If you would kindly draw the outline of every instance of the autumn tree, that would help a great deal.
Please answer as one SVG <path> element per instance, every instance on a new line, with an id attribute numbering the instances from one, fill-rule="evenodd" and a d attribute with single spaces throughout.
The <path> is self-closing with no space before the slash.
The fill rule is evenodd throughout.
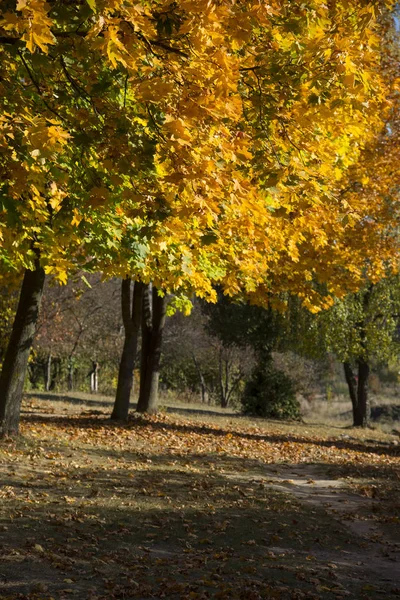
<path id="1" fill-rule="evenodd" d="M 381 1 L 320 4 L 247 2 L 241 3 L 184 0 L 178 3 L 158 1 L 109 3 L 104 0 L 76 3 L 23 0 L 3 3 L 0 25 L 1 80 L 2 201 L 2 263 L 27 272 L 28 284 L 22 288 L 24 295 L 32 290 L 29 302 L 21 296 L 21 310 L 32 325 L 22 346 L 27 349 L 32 336 L 45 271 L 65 281 L 71 265 L 102 270 L 108 276 L 132 277 L 165 292 L 187 291 L 214 298 L 212 284 L 217 281 L 229 295 L 243 290 L 253 295 L 253 302 L 263 303 L 271 287 L 297 292 L 308 307 L 330 304 L 335 290 L 361 282 L 343 238 L 344 230 L 353 228 L 351 201 L 338 201 L 344 173 L 358 160 L 362 147 L 384 127 L 386 84 L 380 75 L 381 16 L 388 6 Z M 21 385 L 14 394 L 2 393 L 3 410 L 9 403 L 19 407 Z M 19 409 L 15 407 L 13 422 L 3 418 L 2 432 L 17 430 Z M 314 282 L 329 281 L 326 298 Z M 9 380 L 13 379 L 14 359 L 10 359 Z M 22 379 L 26 366 L 25 357 L 19 366 Z M 380 269 L 380 256 L 373 256 L 373 264 Z"/>

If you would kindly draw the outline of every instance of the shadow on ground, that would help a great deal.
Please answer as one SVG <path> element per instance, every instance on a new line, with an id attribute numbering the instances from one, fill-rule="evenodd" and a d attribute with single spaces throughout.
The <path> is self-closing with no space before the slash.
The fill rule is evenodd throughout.
<path id="1" fill-rule="evenodd" d="M 296 599 L 338 598 L 343 596 L 360 599 L 390 597 L 397 584 L 380 565 L 376 571 L 369 561 L 365 540 L 353 534 L 321 507 L 304 505 L 288 493 L 278 491 L 258 480 L 243 480 L 241 473 L 251 474 L 251 462 L 233 457 L 217 459 L 219 473 L 211 470 L 212 463 L 195 455 L 182 457 L 155 456 L 145 459 L 140 455 L 120 456 L 125 462 L 107 462 L 107 455 L 99 449 L 85 449 L 70 456 L 68 463 L 58 463 L 51 469 L 47 460 L 40 458 L 23 472 L 8 472 L 3 481 L 6 494 L 1 508 L 0 537 L 2 543 L 0 577 L 2 598 L 38 598 L 42 600 L 70 598 L 105 600 L 138 598 L 259 600 L 263 598 Z M 220 470 L 229 469 L 229 476 Z M 295 470 L 303 465 L 291 465 Z"/>
<path id="2" fill-rule="evenodd" d="M 71 396 L 63 394 L 59 394 L 43 392 L 28 392 L 24 395 L 31 399 L 38 399 L 47 401 L 69 403 L 74 405 L 104 408 L 112 408 L 115 403 L 111 400 L 102 400 L 98 399 L 94 396 L 91 398 L 75 396 Z M 222 413 L 209 407 L 205 409 L 198 409 L 182 407 L 177 407 L 165 406 L 162 411 L 170 414 L 193 415 L 198 415 L 222 417 L 227 418 L 241 416 L 236 412 L 224 412 Z M 136 410 L 136 403 L 131 403 L 130 407 L 132 411 Z"/>

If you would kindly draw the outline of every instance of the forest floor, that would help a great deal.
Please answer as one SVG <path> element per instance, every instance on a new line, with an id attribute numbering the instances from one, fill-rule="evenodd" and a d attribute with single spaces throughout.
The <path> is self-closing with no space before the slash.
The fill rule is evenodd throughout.
<path id="1" fill-rule="evenodd" d="M 378 430 L 361 431 L 343 427 L 244 419 L 226 411 L 175 406 L 155 417 L 132 416 L 128 424 L 113 424 L 109 419 L 111 399 L 82 396 L 66 397 L 29 394 L 24 403 L 20 439 L 0 442 L 0 598 L 37 600 L 222 599 L 367 599 L 400 597 L 400 437 Z"/>

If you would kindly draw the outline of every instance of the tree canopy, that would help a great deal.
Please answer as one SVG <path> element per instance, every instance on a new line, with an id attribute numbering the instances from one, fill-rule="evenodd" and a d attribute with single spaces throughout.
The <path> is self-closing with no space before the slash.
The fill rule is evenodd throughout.
<path id="1" fill-rule="evenodd" d="M 102 269 L 106 275 L 132 275 L 170 291 L 185 289 L 214 298 L 212 284 L 218 281 L 229 295 L 244 290 L 262 304 L 270 291 L 295 291 L 310 309 L 321 304 L 320 296 L 357 283 L 363 252 L 363 236 L 355 235 L 357 224 L 373 217 L 375 206 L 342 194 L 350 168 L 359 162 L 364 148 L 383 132 L 391 105 L 388 99 L 392 79 L 381 76 L 388 3 L 348 1 L 329 3 L 272 2 L 146 1 L 45 2 L 41 0 L 3 1 L 0 24 L 1 85 L 1 227 L 3 267 L 32 267 L 36 248 L 46 271 L 65 281 L 71 265 Z M 376 269 L 385 258 L 374 255 Z"/>

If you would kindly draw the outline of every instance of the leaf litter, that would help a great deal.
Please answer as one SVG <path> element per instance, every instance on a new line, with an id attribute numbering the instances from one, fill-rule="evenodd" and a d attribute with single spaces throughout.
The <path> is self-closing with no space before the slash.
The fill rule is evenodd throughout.
<path id="1" fill-rule="evenodd" d="M 39 400 L 28 403 L 20 440 L 1 443 L 0 536 L 1 541 L 0 598 L 38 600 L 77 598 L 90 600 L 164 598 L 212 599 L 245 599 L 394 598 L 400 596 L 398 559 L 400 546 L 399 501 L 399 448 L 376 436 L 356 433 L 349 439 L 338 436 L 338 430 L 231 418 L 162 414 L 150 417 L 133 415 L 127 424 L 113 424 L 102 410 L 88 416 L 85 405 L 64 416 L 55 404 Z"/>

